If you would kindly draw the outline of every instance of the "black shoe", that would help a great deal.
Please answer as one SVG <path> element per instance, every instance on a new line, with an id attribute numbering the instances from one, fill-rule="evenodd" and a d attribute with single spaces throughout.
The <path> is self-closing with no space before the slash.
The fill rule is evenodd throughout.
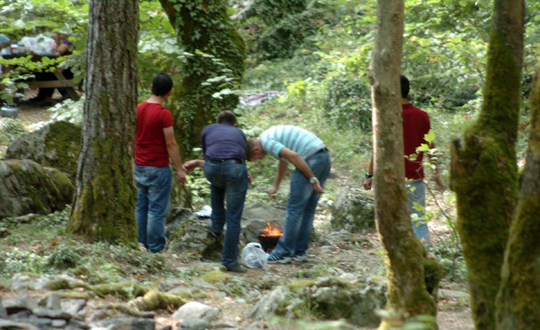
<path id="1" fill-rule="evenodd" d="M 221 232 L 219 233 L 214 232 L 212 229 L 212 223 L 210 219 L 209 219 L 207 223 L 208 225 L 208 233 L 215 238 L 220 238 L 222 234 Z"/>
<path id="2" fill-rule="evenodd" d="M 232 266 L 228 268 L 227 267 L 227 271 L 239 273 L 246 273 L 247 271 L 247 269 L 239 264 L 237 263 Z"/>

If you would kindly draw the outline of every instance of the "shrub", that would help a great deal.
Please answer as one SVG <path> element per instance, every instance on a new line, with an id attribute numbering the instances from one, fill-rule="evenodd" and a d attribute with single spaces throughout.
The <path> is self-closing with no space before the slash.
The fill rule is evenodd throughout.
<path id="1" fill-rule="evenodd" d="M 359 79 L 350 78 L 342 76 L 335 76 L 329 83 L 326 101 L 324 105 L 324 112 L 327 117 L 340 128 L 360 128 L 363 130 L 371 130 L 371 112 L 370 87 L 366 85 Z"/>

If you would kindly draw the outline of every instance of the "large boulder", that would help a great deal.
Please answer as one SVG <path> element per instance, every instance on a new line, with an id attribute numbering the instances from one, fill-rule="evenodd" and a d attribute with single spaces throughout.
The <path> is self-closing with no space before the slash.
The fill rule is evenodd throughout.
<path id="1" fill-rule="evenodd" d="M 334 229 L 344 229 L 350 232 L 358 232 L 363 229 L 373 228 L 375 227 L 374 216 L 374 200 L 373 193 L 356 188 L 343 188 L 338 194 L 333 209 L 331 224 Z"/>
<path id="2" fill-rule="evenodd" d="M 74 188 L 69 178 L 61 172 L 53 168 L 44 167 L 30 160 L 7 160 L 5 161 L 0 161 L 0 219 L 7 217 L 24 215 L 30 213 L 48 214 L 59 210 L 63 210 L 67 204 L 71 203 Z"/>
<path id="3" fill-rule="evenodd" d="M 242 215 L 242 236 L 246 243 L 259 241 L 258 235 L 260 234 L 262 229 L 266 228 L 270 225 L 282 231 L 284 227 L 286 213 L 286 209 L 279 209 L 268 205 L 255 203 L 245 205 Z"/>
<path id="4" fill-rule="evenodd" d="M 358 326 L 375 326 L 381 322 L 375 311 L 384 308 L 386 301 L 386 282 L 381 278 L 361 279 L 350 273 L 338 277 L 320 277 L 313 280 L 309 279 L 301 279 L 290 283 L 286 286 L 279 286 L 261 299 L 251 308 L 246 311 L 245 316 L 256 319 L 266 318 L 271 314 L 281 315 L 290 318 L 302 318 L 302 311 L 308 311 L 322 319 L 339 319 L 343 318 Z"/>
<path id="5" fill-rule="evenodd" d="M 68 174 L 71 180 L 74 181 L 77 170 L 77 160 L 80 152 L 81 138 L 81 128 L 68 122 L 58 121 L 47 125 L 36 131 L 18 136 L 9 146 L 4 159 L 30 159 L 44 166 L 52 167 Z"/>

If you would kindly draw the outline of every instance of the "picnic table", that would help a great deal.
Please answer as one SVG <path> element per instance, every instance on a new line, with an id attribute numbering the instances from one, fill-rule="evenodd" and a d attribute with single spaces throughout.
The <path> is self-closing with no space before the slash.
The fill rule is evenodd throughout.
<path id="1" fill-rule="evenodd" d="M 25 81 L 30 87 L 37 88 L 64 88 L 68 94 L 70 98 L 76 101 L 79 100 L 79 97 L 75 90 L 75 88 L 78 84 L 71 79 L 67 79 L 60 70 L 57 69 L 53 71 L 56 80 L 36 80 L 35 78 L 31 80 Z M 42 58 L 46 57 L 52 59 L 61 57 L 63 55 L 53 54 L 32 54 L 19 53 L 15 54 L 6 54 L 1 56 L 5 59 L 19 58 L 23 57 L 32 56 L 31 61 L 41 61 Z M 11 70 L 8 67 L 7 70 Z"/>

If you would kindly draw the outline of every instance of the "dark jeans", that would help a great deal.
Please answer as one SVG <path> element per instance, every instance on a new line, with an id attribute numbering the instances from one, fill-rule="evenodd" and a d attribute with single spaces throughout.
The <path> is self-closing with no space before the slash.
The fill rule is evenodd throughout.
<path id="1" fill-rule="evenodd" d="M 284 231 L 284 235 L 280 238 L 273 253 L 281 257 L 304 256 L 307 250 L 313 226 L 313 221 L 315 212 L 320 195 L 314 191 L 313 186 L 305 175 L 296 169 L 291 176 L 290 187 Z M 330 174 L 331 164 L 330 156 L 328 151 L 316 153 L 305 160 L 322 186 Z"/>
<path id="2" fill-rule="evenodd" d="M 165 232 L 165 216 L 169 209 L 170 205 L 170 194 L 172 187 L 172 172 L 169 166 L 161 167 L 141 166 L 135 165 L 135 177 L 137 185 L 137 192 L 136 216 L 139 238 L 139 242 L 152 252 L 157 253 L 164 249 L 166 239 Z"/>
<path id="3" fill-rule="evenodd" d="M 206 160 L 203 169 L 205 176 L 210 183 L 211 193 L 211 200 L 212 214 L 211 212 L 212 231 L 216 233 L 221 233 L 226 223 L 227 227 L 222 255 L 222 263 L 227 269 L 237 264 L 239 236 L 241 231 L 241 218 L 248 186 L 248 172 L 246 166 L 233 160 L 226 160 L 219 162 L 213 162 Z M 227 207 L 225 208 L 225 198 L 226 196 Z"/>

